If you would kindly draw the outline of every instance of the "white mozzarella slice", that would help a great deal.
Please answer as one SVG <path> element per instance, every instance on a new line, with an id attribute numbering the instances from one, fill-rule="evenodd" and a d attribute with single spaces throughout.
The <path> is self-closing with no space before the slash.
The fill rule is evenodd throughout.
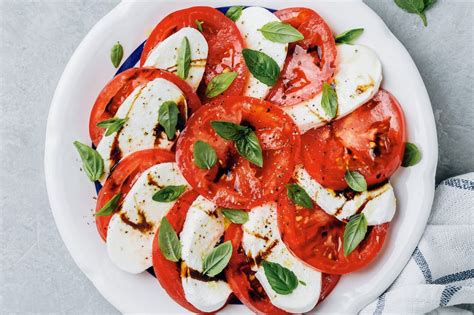
<path id="1" fill-rule="evenodd" d="M 338 102 L 338 110 L 335 119 L 342 118 L 362 105 L 372 98 L 377 92 L 380 86 L 382 79 L 382 66 L 380 61 L 375 52 L 366 46 L 341 44 L 337 46 L 338 62 L 334 80 L 335 89 L 337 94 Z M 285 111 L 292 117 L 302 133 L 325 124 L 329 122 L 330 118 L 326 115 L 321 105 L 322 93 L 318 93 L 314 98 L 290 107 L 284 107 Z"/>
<path id="2" fill-rule="evenodd" d="M 160 131 L 163 128 L 158 129 L 158 117 L 159 109 L 164 102 L 168 101 L 172 101 L 176 102 L 181 110 L 186 113 L 186 101 L 182 91 L 174 84 L 162 78 L 158 78 L 142 86 L 136 88 L 125 100 L 121 105 L 116 113 L 115 117 L 120 118 L 127 118 L 126 122 L 120 130 L 108 136 L 104 136 L 98 145 L 97 150 L 104 160 L 104 174 L 100 181 L 104 183 L 111 169 L 117 162 L 117 152 L 119 152 L 119 158 L 123 158 L 132 153 L 141 150 L 155 148 L 170 149 L 174 142 L 169 140 L 164 132 Z"/>
<path id="3" fill-rule="evenodd" d="M 173 206 L 175 202 L 158 202 L 153 200 L 152 196 L 161 189 L 166 186 L 173 185 L 187 185 L 187 182 L 181 174 L 176 163 L 161 163 L 153 166 L 142 173 L 125 198 L 118 212 L 113 215 L 109 224 L 107 234 L 107 248 L 108 254 L 113 263 L 121 269 L 134 274 L 142 272 L 152 266 L 152 244 L 155 233 L 162 219 Z"/>
<path id="4" fill-rule="evenodd" d="M 189 277 L 182 277 L 182 284 L 186 299 L 196 308 L 203 312 L 215 312 L 225 305 L 232 291 L 226 282 L 221 280 L 217 281 L 203 281 Z"/>
<path id="5" fill-rule="evenodd" d="M 313 309 L 317 303 L 319 299 L 321 288 L 321 273 L 303 263 L 288 250 L 282 240 L 278 229 L 277 222 L 276 203 L 271 203 L 254 208 L 249 213 L 249 220 L 242 226 L 243 230 L 242 246 L 246 254 L 254 259 L 258 257 L 270 262 L 278 263 L 283 266 L 294 272 L 298 279 L 306 284 L 306 285 L 300 283 L 292 293 L 287 295 L 282 295 L 275 292 L 271 287 L 266 277 L 262 266 L 253 265 L 252 270 L 257 271 L 255 275 L 261 284 L 273 305 L 285 311 L 293 313 L 300 313 L 307 312 Z M 263 252 L 265 257 L 261 257 Z"/>
<path id="6" fill-rule="evenodd" d="M 324 211 L 340 220 L 347 220 L 353 215 L 360 212 L 364 213 L 369 225 L 377 225 L 389 222 L 393 219 L 396 209 L 396 200 L 393 188 L 389 182 L 384 185 L 371 190 L 355 194 L 349 198 L 343 194 L 337 194 L 334 190 L 325 188 L 312 178 L 310 174 L 301 166 L 297 166 L 294 177 L 296 181 L 308 194 Z"/>
<path id="7" fill-rule="evenodd" d="M 208 45 L 206 39 L 197 29 L 186 27 L 181 29 L 161 42 L 155 47 L 153 48 L 144 64 L 147 67 L 153 67 L 175 73 L 177 70 L 177 62 L 178 50 L 184 38 L 187 37 L 188 39 L 191 52 L 191 63 L 188 76 L 185 81 L 196 91 L 202 79 L 207 61 L 208 51 Z"/>
<path id="8" fill-rule="evenodd" d="M 245 42 L 247 48 L 265 53 L 273 59 L 282 70 L 288 50 L 288 44 L 279 43 L 273 42 L 265 38 L 259 30 L 266 24 L 270 22 L 280 21 L 275 15 L 266 9 L 259 7 L 248 7 L 242 11 L 241 15 L 235 22 Z M 256 79 L 253 75 L 250 75 L 248 80 L 246 89 L 243 95 L 258 98 L 265 98 L 271 87 L 270 87 Z"/>
<path id="9" fill-rule="evenodd" d="M 232 292 L 226 281 L 221 280 L 201 281 L 203 280 L 193 278 L 189 268 L 200 273 L 204 270 L 202 263 L 205 256 L 210 253 L 220 240 L 224 233 L 224 218 L 217 210 L 217 206 L 200 195 L 192 204 L 188 211 L 182 232 L 180 234 L 180 241 L 182 245 L 182 268 L 186 268 L 182 275 L 182 284 L 186 299 L 195 307 L 204 312 L 212 312 L 217 310 L 224 306 L 229 296 Z"/>

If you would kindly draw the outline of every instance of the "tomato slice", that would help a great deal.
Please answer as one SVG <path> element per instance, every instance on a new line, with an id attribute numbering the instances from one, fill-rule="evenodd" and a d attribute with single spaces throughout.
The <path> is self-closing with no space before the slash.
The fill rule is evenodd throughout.
<path id="1" fill-rule="evenodd" d="M 204 106 L 191 117 L 177 144 L 177 163 L 183 175 L 191 186 L 202 195 L 219 206 L 240 209 L 248 209 L 262 203 L 278 194 L 291 177 L 300 148 L 300 142 L 298 129 L 290 117 L 280 108 L 265 101 L 247 97 L 233 96 L 219 99 Z M 211 126 L 211 121 L 226 121 L 251 127 L 255 132 L 262 148 L 263 156 L 263 168 L 257 167 L 238 154 L 232 141 L 225 140 L 217 135 Z M 209 170 L 204 170 L 197 167 L 194 160 L 193 153 L 194 144 L 199 140 L 208 143 L 217 152 L 218 162 Z"/>
<path id="2" fill-rule="evenodd" d="M 240 225 L 231 224 L 227 229 L 225 233 L 225 241 L 230 240 L 233 246 L 233 251 L 231 259 L 228 266 L 225 271 L 227 281 L 237 298 L 254 312 L 258 314 L 289 314 L 278 308 L 271 303 L 269 298 L 261 285 L 255 276 L 255 272 L 251 270 L 251 261 L 244 252 L 241 246 L 241 242 L 243 233 Z M 320 297 L 318 303 L 326 298 L 336 285 L 340 277 L 339 275 L 322 274 L 322 284 Z"/>
<path id="3" fill-rule="evenodd" d="M 283 106 L 290 106 L 312 98 L 321 91 L 323 82 L 330 80 L 336 68 L 336 61 L 337 51 L 333 35 L 331 30 L 322 17 L 312 10 L 305 8 L 288 8 L 277 11 L 275 14 L 282 22 L 290 24 L 297 29 L 304 35 L 304 39 L 295 43 L 290 44 L 288 53 L 283 70 L 278 81 L 273 87 L 267 97 L 267 100 Z"/>
<path id="4" fill-rule="evenodd" d="M 115 167 L 102 188 L 99 193 L 96 206 L 96 213 L 115 195 L 120 192 L 122 193 L 121 202 L 124 199 L 142 173 L 156 164 L 175 161 L 174 154 L 168 151 L 160 149 L 149 149 L 146 150 L 135 152 L 125 158 Z M 106 242 L 108 225 L 111 219 L 112 215 L 107 216 L 96 216 L 96 225 L 99 233 L 103 240 Z"/>
<path id="5" fill-rule="evenodd" d="M 173 12 L 158 23 L 146 41 L 140 62 L 142 66 L 155 46 L 184 27 L 188 27 L 197 28 L 196 20 L 203 22 L 202 27 L 202 33 L 208 44 L 208 55 L 205 72 L 200 86 L 197 93 L 205 100 L 205 90 L 208 83 L 217 75 L 224 72 L 231 71 L 237 72 L 237 77 L 223 95 L 241 95 L 248 75 L 248 72 L 242 54 L 242 50 L 244 46 L 242 37 L 234 22 L 219 11 L 210 7 L 198 6 Z"/>
<path id="6" fill-rule="evenodd" d="M 340 221 L 325 212 L 315 204 L 314 209 L 309 209 L 294 205 L 289 199 L 287 195 L 283 193 L 280 195 L 277 209 L 278 213 L 278 225 L 284 242 L 293 253 L 308 264 L 324 273 L 335 274 L 346 274 L 360 269 L 371 263 L 375 258 L 381 249 L 383 245 L 389 225 L 388 223 L 380 225 L 368 227 L 368 231 L 364 239 L 355 250 L 346 257 L 344 256 L 343 243 L 344 230 L 346 223 Z"/>
<path id="7" fill-rule="evenodd" d="M 157 78 L 163 78 L 175 84 L 183 93 L 186 99 L 188 110 L 188 116 L 200 107 L 201 103 L 198 97 L 187 83 L 175 75 L 164 71 L 152 68 L 131 68 L 115 76 L 102 90 L 96 100 L 91 112 L 89 127 L 90 136 L 94 145 L 97 146 L 106 130 L 97 126 L 97 123 L 107 119 L 113 118 L 118 109 L 125 100 L 136 88 L 144 85 Z"/>
<path id="8" fill-rule="evenodd" d="M 386 181 L 399 167 L 403 158 L 406 137 L 405 122 L 403 112 L 398 102 L 391 94 L 384 90 L 380 90 L 369 102 L 359 108 L 349 115 L 328 125 L 309 131 L 302 136 L 304 166 L 311 176 L 318 182 L 325 187 L 337 190 L 342 190 L 348 187 L 344 179 L 344 175 L 347 169 L 361 173 L 365 178 L 369 186 Z"/>
<path id="9" fill-rule="evenodd" d="M 175 263 L 168 260 L 162 254 L 158 244 L 159 229 L 157 230 L 153 244 L 153 267 L 156 276 L 161 285 L 174 301 L 191 312 L 198 313 L 203 313 L 186 300 L 181 280 L 181 263 L 179 262 Z M 196 191 L 191 190 L 184 193 L 176 202 L 172 209 L 168 213 L 166 217 L 178 235 L 179 235 L 183 228 L 186 218 L 187 212 L 193 202 L 199 195 Z"/>

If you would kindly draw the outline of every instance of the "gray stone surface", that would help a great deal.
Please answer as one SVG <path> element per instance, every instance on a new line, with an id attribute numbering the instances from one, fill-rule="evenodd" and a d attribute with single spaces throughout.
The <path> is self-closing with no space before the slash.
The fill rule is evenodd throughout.
<path id="1" fill-rule="evenodd" d="M 66 313 L 71 314 L 116 313 L 113 307 L 104 300 L 73 262 L 57 232 L 48 204 L 43 175 L 43 149 L 46 120 L 50 102 L 61 73 L 77 45 L 94 24 L 116 4 L 117 0 L 48 1 L 0 0 L 0 232 L 0 313 Z M 437 5 L 428 12 L 429 27 L 424 28 L 416 16 L 404 13 L 388 0 L 366 0 L 368 4 L 382 17 L 392 31 L 405 45 L 414 59 L 424 79 L 432 102 L 437 124 L 440 149 L 440 161 L 437 173 L 437 181 L 450 176 L 474 170 L 474 148 L 473 37 L 474 5 L 472 1 L 455 1 L 439 0 Z"/>

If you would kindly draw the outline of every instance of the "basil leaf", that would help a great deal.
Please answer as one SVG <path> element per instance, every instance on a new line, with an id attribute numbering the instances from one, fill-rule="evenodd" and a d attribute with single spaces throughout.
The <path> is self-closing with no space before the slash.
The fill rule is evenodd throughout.
<path id="1" fill-rule="evenodd" d="M 178 50 L 177 55 L 177 74 L 180 78 L 184 80 L 188 77 L 191 61 L 191 52 L 190 45 L 189 41 L 187 37 L 184 37 Z"/>
<path id="2" fill-rule="evenodd" d="M 105 135 L 105 136 L 109 136 L 120 129 L 125 123 L 128 119 L 129 118 L 122 118 L 124 119 L 118 118 L 113 118 L 111 119 L 105 120 L 98 123 L 97 124 L 98 127 L 105 128 L 107 129 Z"/>
<path id="3" fill-rule="evenodd" d="M 213 167 L 217 161 L 217 155 L 214 149 L 207 143 L 203 141 L 197 141 L 194 143 L 193 152 L 194 162 L 199 168 L 204 169 L 209 169 Z"/>
<path id="4" fill-rule="evenodd" d="M 247 222 L 249 218 L 249 216 L 247 212 L 242 210 L 231 209 L 227 208 L 222 208 L 221 211 L 224 217 L 231 221 L 232 223 L 239 224 L 243 224 Z"/>
<path id="5" fill-rule="evenodd" d="M 425 11 L 433 6 L 437 1 L 438 0 L 424 0 L 424 11 Z"/>
<path id="6" fill-rule="evenodd" d="M 104 167 L 104 163 L 102 158 L 98 152 L 90 147 L 75 140 L 74 145 L 79 153 L 82 161 L 84 170 L 88 177 L 91 181 L 95 181 L 99 180 L 103 173 Z"/>
<path id="7" fill-rule="evenodd" d="M 195 20 L 195 22 L 199 31 L 202 33 L 203 31 L 202 24 L 204 23 L 203 21 Z"/>
<path id="8" fill-rule="evenodd" d="M 275 292 L 282 295 L 286 295 L 291 294 L 298 285 L 298 280 L 295 274 L 290 270 L 280 265 L 280 264 L 267 261 L 263 261 L 262 265 L 264 269 L 265 275 L 270 285 Z"/>
<path id="9" fill-rule="evenodd" d="M 224 270 L 228 263 L 232 255 L 232 245 L 231 241 L 226 241 L 215 248 L 204 258 L 203 263 L 203 273 L 210 277 L 214 277 Z"/>
<path id="10" fill-rule="evenodd" d="M 261 82 L 269 86 L 273 86 L 276 82 L 280 74 L 280 69 L 277 63 L 269 56 L 262 52 L 245 48 L 242 52 L 247 67 L 253 76 Z"/>
<path id="11" fill-rule="evenodd" d="M 346 224 L 343 238 L 344 256 L 348 256 L 360 243 L 365 237 L 367 230 L 367 221 L 364 214 L 360 213 L 355 215 L 351 217 L 348 223 Z"/>
<path id="12" fill-rule="evenodd" d="M 258 139 L 256 135 L 251 128 L 243 126 L 238 125 L 230 122 L 220 121 L 212 121 L 211 125 L 218 135 L 223 138 L 227 140 L 235 141 L 235 145 L 238 153 L 252 163 L 260 167 L 264 166 L 263 165 L 263 157 L 262 150 L 259 143 Z"/>
<path id="13" fill-rule="evenodd" d="M 355 40 L 356 39 L 363 33 L 364 29 L 362 28 L 358 28 L 356 29 L 352 29 L 342 33 L 336 36 L 335 39 L 336 44 L 348 44 Z"/>
<path id="14" fill-rule="evenodd" d="M 327 116 L 331 119 L 332 119 L 336 116 L 338 108 L 337 95 L 335 90 L 333 86 L 332 86 L 326 82 L 324 82 L 322 92 L 321 105 Z"/>
<path id="15" fill-rule="evenodd" d="M 397 6 L 409 13 L 417 14 L 422 20 L 425 27 L 427 26 L 427 22 L 426 17 L 424 11 L 425 7 L 425 3 L 424 0 L 394 0 Z"/>
<path id="16" fill-rule="evenodd" d="M 420 151 L 415 144 L 407 142 L 406 144 L 405 142 L 405 149 L 402 164 L 403 167 L 407 167 L 415 165 L 421 160 L 421 153 Z"/>
<path id="17" fill-rule="evenodd" d="M 171 185 L 165 187 L 161 189 L 153 195 L 152 199 L 155 201 L 162 202 L 170 202 L 174 201 L 180 197 L 186 190 L 187 186 L 185 185 L 173 186 L 175 185 Z"/>
<path id="18" fill-rule="evenodd" d="M 365 179 L 363 175 L 356 171 L 351 171 L 347 170 L 344 177 L 346 182 L 351 189 L 357 192 L 362 192 L 367 190 L 367 184 Z"/>
<path id="19" fill-rule="evenodd" d="M 236 141 L 251 132 L 250 128 L 238 125 L 231 122 L 221 121 L 213 121 L 212 120 L 211 125 L 215 132 L 221 137 L 226 140 L 229 140 Z"/>
<path id="20" fill-rule="evenodd" d="M 181 257 L 181 244 L 179 240 L 176 232 L 171 225 L 165 216 L 161 221 L 158 236 L 158 244 L 161 252 L 166 259 L 173 262 L 178 262 Z"/>
<path id="21" fill-rule="evenodd" d="M 301 206 L 305 208 L 311 209 L 313 208 L 313 204 L 312 200 L 305 190 L 300 186 L 296 184 L 287 184 L 286 186 L 287 190 L 287 194 L 290 199 L 297 205 Z"/>
<path id="22" fill-rule="evenodd" d="M 258 29 L 262 34 L 265 38 L 273 42 L 282 43 L 287 44 L 285 43 L 290 43 L 305 39 L 304 37 L 297 29 L 292 26 L 288 24 L 277 21 L 273 21 L 275 22 L 270 22 L 266 24 L 260 29 Z"/>
<path id="23" fill-rule="evenodd" d="M 123 57 L 123 49 L 122 45 L 118 42 L 112 47 L 110 54 L 110 58 L 113 65 L 116 69 L 119 66 Z"/>
<path id="24" fill-rule="evenodd" d="M 101 209 L 95 214 L 96 218 L 98 216 L 106 216 L 110 215 L 115 212 L 119 204 L 120 199 L 122 195 L 120 191 L 119 193 L 115 194 Z"/>
<path id="25" fill-rule="evenodd" d="M 241 15 L 244 8 L 243 6 L 231 6 L 227 11 L 225 15 L 233 21 L 235 22 Z"/>
<path id="26" fill-rule="evenodd" d="M 165 101 L 159 109 L 159 114 L 158 119 L 159 123 L 164 129 L 167 136 L 169 140 L 173 139 L 175 136 L 177 123 L 178 123 L 179 110 L 177 104 L 173 101 Z"/>
<path id="27" fill-rule="evenodd" d="M 205 95 L 206 93 L 206 97 L 211 98 L 215 97 L 220 94 L 227 90 L 237 76 L 237 72 L 226 72 L 215 76 L 209 83 L 206 88 Z"/>
<path id="28" fill-rule="evenodd" d="M 239 154 L 252 163 L 259 167 L 263 167 L 263 159 L 262 150 L 259 143 L 258 139 L 255 133 L 250 129 L 249 133 L 235 141 L 236 148 Z"/>

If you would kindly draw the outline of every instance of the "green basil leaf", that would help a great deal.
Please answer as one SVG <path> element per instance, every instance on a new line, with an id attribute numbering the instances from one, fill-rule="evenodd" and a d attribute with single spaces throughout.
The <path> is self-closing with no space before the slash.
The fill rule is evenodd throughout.
<path id="1" fill-rule="evenodd" d="M 120 199 L 122 195 L 120 191 L 119 193 L 115 194 L 101 209 L 95 214 L 96 218 L 98 216 L 108 216 L 114 213 L 116 210 L 119 204 Z"/>
<path id="2" fill-rule="evenodd" d="M 394 0 L 397 6 L 409 13 L 418 13 L 423 11 L 425 6 L 424 1 L 425 0 Z"/>
<path id="3" fill-rule="evenodd" d="M 169 140 L 173 139 L 175 136 L 177 123 L 178 123 L 179 110 L 177 104 L 173 101 L 165 101 L 159 109 L 159 114 L 158 119 L 159 123 L 163 128 Z"/>
<path id="4" fill-rule="evenodd" d="M 203 21 L 195 20 L 195 22 L 199 31 L 202 33 L 203 31 L 202 24 L 204 23 Z"/>
<path id="5" fill-rule="evenodd" d="M 226 140 L 229 140 L 236 141 L 246 135 L 253 130 L 250 129 L 250 128 L 243 126 L 238 125 L 231 122 L 221 121 L 213 121 L 212 120 L 211 125 L 215 132 L 221 137 Z"/>
<path id="6" fill-rule="evenodd" d="M 162 202 L 171 202 L 176 200 L 177 199 L 186 191 L 187 187 L 186 185 L 179 185 L 177 186 L 171 185 L 165 187 L 161 189 L 153 195 L 152 199 L 155 201 Z"/>
<path id="7" fill-rule="evenodd" d="M 427 22 L 426 17 L 424 11 L 425 7 L 425 3 L 424 0 L 394 0 L 397 6 L 409 13 L 417 14 L 422 20 L 425 27 L 427 26 Z"/>
<path id="8" fill-rule="evenodd" d="M 323 86 L 321 102 L 321 105 L 327 116 L 331 119 L 333 119 L 337 114 L 338 106 L 337 95 L 335 90 L 333 86 L 324 81 Z"/>
<path id="9" fill-rule="evenodd" d="M 287 194 L 290 199 L 297 205 L 301 206 L 308 209 L 312 209 L 313 208 L 313 204 L 312 200 L 305 190 L 300 186 L 296 184 L 287 184 L 286 186 L 287 190 Z"/>
<path id="10" fill-rule="evenodd" d="M 248 69 L 255 78 L 268 86 L 273 86 L 276 82 L 280 74 L 280 69 L 277 63 L 269 56 L 262 52 L 245 48 L 242 51 L 243 56 Z"/>
<path id="11" fill-rule="evenodd" d="M 263 157 L 262 150 L 259 143 L 258 139 L 255 133 L 250 129 L 249 133 L 235 141 L 236 148 L 240 155 L 249 161 L 257 166 L 263 167 Z"/>
<path id="12" fill-rule="evenodd" d="M 348 223 L 346 224 L 343 238 L 344 256 L 348 256 L 360 243 L 365 237 L 367 230 L 367 221 L 364 214 L 360 213 L 355 215 L 351 217 Z"/>
<path id="13" fill-rule="evenodd" d="M 348 44 L 355 40 L 356 39 L 363 33 L 364 29 L 362 28 L 358 28 L 356 29 L 352 29 L 342 33 L 336 36 L 335 39 L 336 44 Z"/>
<path id="14" fill-rule="evenodd" d="M 261 29 L 257 29 L 263 34 L 263 36 L 267 39 L 273 42 L 284 43 L 290 43 L 305 39 L 304 36 L 295 28 L 289 24 L 284 23 L 277 21 L 273 22 L 266 23 Z"/>
<path id="15" fill-rule="evenodd" d="M 227 90 L 237 76 L 237 72 L 226 72 L 215 76 L 209 83 L 206 88 L 205 95 L 206 93 L 206 97 L 211 98 L 215 97 L 220 94 Z"/>
<path id="16" fill-rule="evenodd" d="M 158 236 L 158 244 L 161 252 L 166 259 L 173 262 L 178 262 L 181 257 L 181 244 L 179 240 L 176 232 L 171 225 L 165 216 L 161 221 Z"/>
<path id="17" fill-rule="evenodd" d="M 247 222 L 249 218 L 249 216 L 247 212 L 242 210 L 231 209 L 227 208 L 222 208 L 221 211 L 224 217 L 231 221 L 232 223 L 239 224 L 243 224 Z"/>
<path id="18" fill-rule="evenodd" d="M 232 254 L 232 245 L 231 241 L 226 241 L 215 248 L 204 258 L 203 263 L 203 273 L 210 277 L 213 277 L 217 275 L 222 272 L 229 262 Z"/>
<path id="19" fill-rule="evenodd" d="M 405 149 L 402 164 L 403 167 L 407 167 L 415 165 L 421 160 L 421 153 L 420 151 L 415 144 L 407 142 L 406 144 L 405 142 Z"/>
<path id="20" fill-rule="evenodd" d="M 83 168 L 88 177 L 91 181 L 95 181 L 99 180 L 102 175 L 104 171 L 104 163 L 102 158 L 98 152 L 90 147 L 75 140 L 74 145 L 79 153 L 80 156 L 83 163 Z"/>
<path id="21" fill-rule="evenodd" d="M 433 6 L 437 1 L 438 0 L 424 0 L 424 11 L 425 11 Z"/>
<path id="22" fill-rule="evenodd" d="M 302 281 L 303 280 L 298 280 L 299 283 L 305 286 L 307 285 L 306 282 Z"/>
<path id="23" fill-rule="evenodd" d="M 124 119 L 118 118 L 113 118 L 111 119 L 105 120 L 98 123 L 97 124 L 98 127 L 105 128 L 107 129 L 105 135 L 105 136 L 109 136 L 119 130 L 125 123 L 128 119 L 129 118 L 122 118 Z"/>
<path id="24" fill-rule="evenodd" d="M 363 175 L 356 171 L 351 171 L 347 170 L 344 177 L 346 182 L 351 189 L 357 192 L 362 192 L 367 190 L 367 184 L 365 179 Z"/>
<path id="25" fill-rule="evenodd" d="M 223 138 L 227 140 L 235 141 L 235 145 L 238 153 L 252 163 L 260 167 L 264 166 L 263 165 L 263 157 L 262 150 L 259 143 L 258 139 L 256 135 L 251 128 L 243 126 L 238 125 L 230 122 L 220 121 L 212 121 L 211 125 L 218 135 Z"/>
<path id="26" fill-rule="evenodd" d="M 189 41 L 187 37 L 184 37 L 178 50 L 177 55 L 177 74 L 181 79 L 185 80 L 188 76 L 191 63 L 191 52 L 190 45 Z"/>
<path id="27" fill-rule="evenodd" d="M 280 264 L 267 261 L 263 261 L 262 264 L 264 271 L 266 277 L 270 285 L 275 292 L 282 295 L 286 295 L 291 294 L 298 285 L 298 280 L 295 274 L 290 270 L 280 265 Z"/>
<path id="28" fill-rule="evenodd" d="M 110 55 L 111 61 L 114 67 L 117 68 L 120 64 L 123 57 L 123 49 L 122 45 L 118 42 L 112 47 Z"/>
<path id="29" fill-rule="evenodd" d="M 243 6 L 231 6 L 227 11 L 225 15 L 233 21 L 235 22 L 241 15 L 244 8 Z"/>
<path id="30" fill-rule="evenodd" d="M 209 169 L 213 167 L 217 161 L 217 155 L 214 149 L 207 143 L 203 141 L 197 141 L 194 143 L 193 152 L 194 162 L 196 166 L 202 169 Z"/>

